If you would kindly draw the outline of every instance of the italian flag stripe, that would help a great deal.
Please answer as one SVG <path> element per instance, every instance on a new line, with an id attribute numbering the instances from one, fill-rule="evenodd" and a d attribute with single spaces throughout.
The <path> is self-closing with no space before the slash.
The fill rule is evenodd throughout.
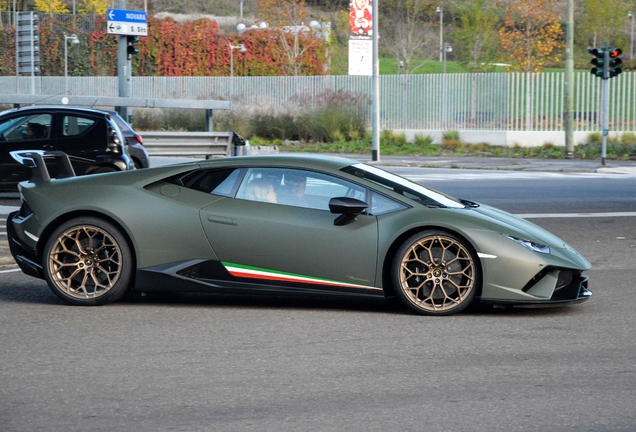
<path id="1" fill-rule="evenodd" d="M 254 267 L 231 263 L 221 262 L 232 276 L 238 277 L 289 282 L 305 283 L 309 284 L 334 286 L 365 289 L 380 290 L 380 288 L 356 284 L 347 283 L 333 280 L 317 278 L 308 276 Z"/>

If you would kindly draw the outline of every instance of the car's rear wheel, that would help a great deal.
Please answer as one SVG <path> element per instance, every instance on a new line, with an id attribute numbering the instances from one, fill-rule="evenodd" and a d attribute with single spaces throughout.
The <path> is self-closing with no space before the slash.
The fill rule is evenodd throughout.
<path id="1" fill-rule="evenodd" d="M 98 167 L 90 171 L 90 174 L 109 173 L 119 171 L 113 167 L 107 166 L 100 166 L 102 167 Z"/>
<path id="2" fill-rule="evenodd" d="M 428 230 L 414 235 L 404 242 L 395 255 L 392 268 L 392 279 L 397 295 L 410 308 L 420 314 L 427 315 L 450 315 L 465 309 L 473 300 L 478 287 L 479 271 L 471 248 L 453 234 L 436 230 Z"/>
<path id="3" fill-rule="evenodd" d="M 53 292 L 66 302 L 77 305 L 101 305 L 113 302 L 121 298 L 130 282 L 132 273 L 132 256 L 127 242 L 120 230 L 107 221 L 93 217 L 82 217 L 70 220 L 58 227 L 52 234 L 45 245 L 43 261 L 45 278 Z"/>

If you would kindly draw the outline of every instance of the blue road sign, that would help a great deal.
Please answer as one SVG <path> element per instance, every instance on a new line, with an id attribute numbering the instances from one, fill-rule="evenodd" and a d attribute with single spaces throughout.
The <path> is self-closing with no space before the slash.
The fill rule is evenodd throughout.
<path id="1" fill-rule="evenodd" d="M 109 9 L 107 11 L 107 33 L 112 34 L 124 35 L 147 36 L 147 16 L 146 12 L 142 11 L 115 9 Z"/>

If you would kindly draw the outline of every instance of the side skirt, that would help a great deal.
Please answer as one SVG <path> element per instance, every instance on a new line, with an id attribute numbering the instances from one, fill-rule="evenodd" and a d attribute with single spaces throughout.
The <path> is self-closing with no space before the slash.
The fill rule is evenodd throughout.
<path id="1" fill-rule="evenodd" d="M 365 287 L 343 284 L 331 284 L 327 281 L 305 282 L 298 280 L 291 281 L 273 280 L 266 275 L 251 274 L 247 277 L 233 275 L 222 263 L 215 261 L 193 260 L 140 269 L 136 273 L 135 290 L 153 292 L 202 292 L 236 294 L 313 295 L 329 295 L 379 297 L 384 297 L 384 292 L 381 288 Z"/>

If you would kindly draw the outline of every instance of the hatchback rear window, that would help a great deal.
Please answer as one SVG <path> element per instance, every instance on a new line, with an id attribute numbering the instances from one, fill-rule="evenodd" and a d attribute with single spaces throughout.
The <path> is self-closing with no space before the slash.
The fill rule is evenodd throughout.
<path id="1" fill-rule="evenodd" d="M 63 129 L 63 135 L 68 136 L 72 136 L 81 135 L 92 127 L 97 121 L 93 119 L 75 116 L 65 116 L 62 123 Z"/>

